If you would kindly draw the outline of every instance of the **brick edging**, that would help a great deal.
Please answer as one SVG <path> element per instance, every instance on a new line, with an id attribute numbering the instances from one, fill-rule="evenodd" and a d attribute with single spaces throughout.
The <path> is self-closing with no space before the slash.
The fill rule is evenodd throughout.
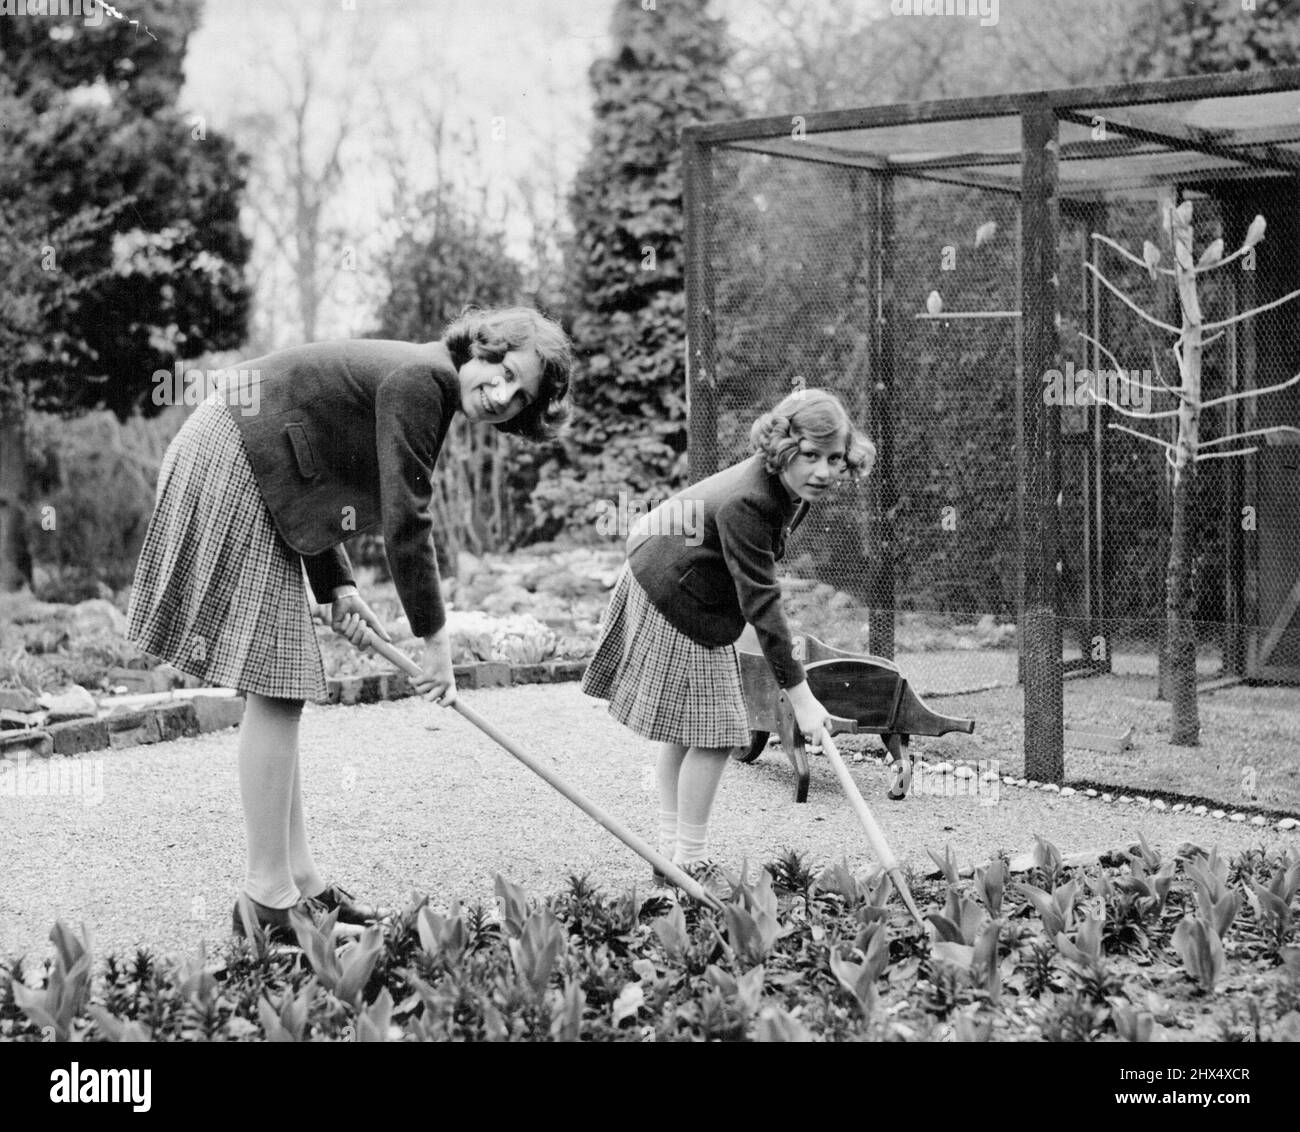
<path id="1" fill-rule="evenodd" d="M 242 717 L 244 697 L 197 695 L 184 700 L 94 718 L 78 719 L 25 730 L 0 732 L 0 757 L 32 757 L 75 756 L 93 751 L 160 742 L 238 726 Z M 455 666 L 457 685 L 465 689 L 509 686 L 513 684 L 554 683 L 581 679 L 588 662 L 584 660 L 523 665 L 489 662 Z M 393 672 L 327 679 L 329 703 L 347 705 L 405 698 L 414 695 L 406 674 Z"/>

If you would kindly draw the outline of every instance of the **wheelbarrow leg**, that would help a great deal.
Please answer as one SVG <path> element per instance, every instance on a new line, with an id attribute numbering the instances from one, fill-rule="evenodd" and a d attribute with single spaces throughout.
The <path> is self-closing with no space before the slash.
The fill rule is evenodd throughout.
<path id="1" fill-rule="evenodd" d="M 910 750 L 904 751 L 903 738 L 895 732 L 881 736 L 889 753 L 891 766 L 894 772 L 894 777 L 887 795 L 892 800 L 901 800 L 905 798 L 910 788 L 913 771 L 913 764 Z"/>

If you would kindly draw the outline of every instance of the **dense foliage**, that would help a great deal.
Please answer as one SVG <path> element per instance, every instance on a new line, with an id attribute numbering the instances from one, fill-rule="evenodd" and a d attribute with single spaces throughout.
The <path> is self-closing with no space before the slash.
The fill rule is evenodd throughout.
<path id="1" fill-rule="evenodd" d="M 422 195 L 413 211 L 417 219 L 408 223 L 389 253 L 383 270 L 391 288 L 379 311 L 373 336 L 420 343 L 435 340 L 466 306 L 491 307 L 523 302 L 523 271 L 506 251 L 503 235 L 461 209 L 440 189 Z M 501 549 L 527 534 L 527 499 L 536 480 L 538 456 L 533 446 L 490 429 L 475 428 L 458 414 L 445 441 L 433 503 L 435 537 L 444 574 L 454 574 L 461 549 L 475 553 Z M 383 564 L 380 535 L 356 540 L 359 559 Z"/>
<path id="2" fill-rule="evenodd" d="M 729 53 L 723 24 L 703 6 L 672 3 L 646 10 L 635 4 L 615 5 L 612 23 L 613 51 L 590 70 L 595 99 L 595 120 L 590 151 L 578 173 L 569 204 L 575 234 L 569 267 L 574 312 L 573 337 L 581 360 L 575 386 L 576 421 L 565 459 L 539 486 L 534 501 L 540 520 L 571 521 L 572 528 L 589 527 L 599 501 L 617 501 L 620 490 L 639 496 L 668 493 L 683 483 L 686 445 L 684 262 L 680 131 L 687 124 L 739 117 L 721 84 Z"/>
<path id="3" fill-rule="evenodd" d="M 741 876 L 723 912 L 684 907 L 660 895 L 607 897 L 576 876 L 558 896 L 532 903 L 518 887 L 498 876 L 495 913 L 482 907 L 435 910 L 424 901 L 341 945 L 331 938 L 332 920 L 296 926 L 300 949 L 270 947 L 260 934 L 222 950 L 216 962 L 109 956 L 98 971 L 88 944 L 59 923 L 51 934 L 56 954 L 43 973 L 15 960 L 0 975 L 0 1037 L 16 1040 L 674 1041 L 1149 1040 L 1160 1037 L 1229 1041 L 1300 1040 L 1300 949 L 1293 945 L 1300 860 L 1293 854 L 1246 853 L 1232 864 L 1188 845 L 1165 861 L 1142 841 L 1127 854 L 1088 869 L 1067 867 L 1052 843 L 1041 839 L 1025 881 L 1014 882 L 1000 856 L 962 881 L 950 853 L 935 858 L 945 876 L 939 884 L 913 882 L 914 894 L 928 910 L 926 935 L 919 934 L 882 876 L 859 880 L 842 864 L 817 873 L 800 854 L 786 853 L 755 878 Z"/>
<path id="4" fill-rule="evenodd" d="M 1150 0 L 1134 8 L 1130 30 L 1116 57 L 1123 81 L 1132 81 L 1296 66 L 1300 61 L 1300 2 L 1296 0 L 1254 0 L 1250 5 L 1206 3 L 1202 0 Z"/>
<path id="5" fill-rule="evenodd" d="M 124 419 L 131 413 L 156 414 L 154 373 L 208 352 L 236 347 L 243 341 L 249 295 L 243 272 L 250 247 L 238 224 L 244 168 L 230 141 L 177 109 L 185 46 L 199 19 L 198 0 L 172 0 L 149 7 L 147 36 L 125 19 L 109 18 L 93 29 L 77 18 L 0 20 L 0 194 L 7 215 L 0 222 L 0 250 L 7 311 L 0 319 L 0 449 L 9 452 L 0 468 L 0 586 L 15 588 L 30 572 L 25 509 L 24 415 L 30 407 L 70 416 L 103 406 Z"/>

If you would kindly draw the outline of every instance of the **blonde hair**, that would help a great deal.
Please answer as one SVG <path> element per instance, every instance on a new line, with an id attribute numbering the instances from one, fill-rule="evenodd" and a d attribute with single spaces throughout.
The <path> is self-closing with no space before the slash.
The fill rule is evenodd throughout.
<path id="1" fill-rule="evenodd" d="M 820 446 L 843 439 L 845 451 L 845 467 L 851 477 L 864 478 L 870 474 L 876 458 L 876 445 L 854 426 L 840 400 L 831 392 L 821 389 L 801 389 L 785 397 L 775 408 L 759 417 L 751 427 L 750 438 L 755 451 L 762 453 L 767 471 L 771 474 L 784 470 L 798 452 L 800 438 Z"/>

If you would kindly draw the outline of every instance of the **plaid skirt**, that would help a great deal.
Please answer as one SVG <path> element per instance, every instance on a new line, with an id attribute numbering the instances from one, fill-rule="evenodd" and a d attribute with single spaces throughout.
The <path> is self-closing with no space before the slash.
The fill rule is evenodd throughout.
<path id="1" fill-rule="evenodd" d="M 609 700 L 610 715 L 647 740 L 718 749 L 749 745 L 750 734 L 735 646 L 709 647 L 696 643 L 670 624 L 655 608 L 625 562 L 603 621 L 597 650 L 583 677 L 582 690 L 591 697 Z"/>
<path id="2" fill-rule="evenodd" d="M 326 702 L 327 696 L 323 661 L 309 609 L 302 560 L 282 539 L 263 501 L 236 426 L 218 392 L 197 408 L 168 447 L 160 468 L 155 507 L 138 562 L 130 599 L 128 638 L 145 651 L 212 685 L 275 697 Z"/>

